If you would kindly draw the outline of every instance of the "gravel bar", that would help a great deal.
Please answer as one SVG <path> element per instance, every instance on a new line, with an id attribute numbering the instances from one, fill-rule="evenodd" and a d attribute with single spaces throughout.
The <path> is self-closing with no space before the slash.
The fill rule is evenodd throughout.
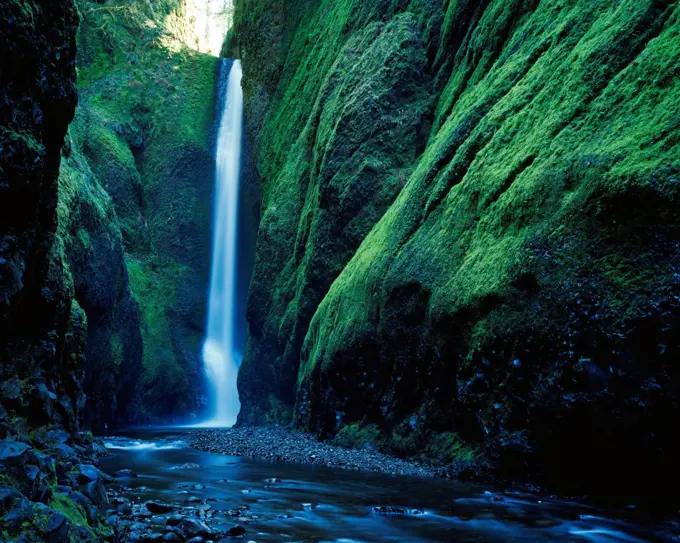
<path id="1" fill-rule="evenodd" d="M 438 471 L 431 466 L 392 457 L 371 449 L 350 449 L 319 441 L 311 434 L 291 430 L 281 427 L 242 427 L 229 429 L 208 429 L 192 432 L 190 445 L 195 449 L 214 453 L 302 464 L 319 465 L 356 471 L 376 472 L 394 475 L 429 476 L 436 476 Z"/>

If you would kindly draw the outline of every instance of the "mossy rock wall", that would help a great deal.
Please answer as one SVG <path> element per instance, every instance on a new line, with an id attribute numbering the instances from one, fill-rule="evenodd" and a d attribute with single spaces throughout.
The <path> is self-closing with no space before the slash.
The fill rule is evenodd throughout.
<path id="1" fill-rule="evenodd" d="M 87 391 L 86 425 L 96 431 L 101 433 L 105 428 L 139 421 L 139 403 L 142 351 L 139 310 L 130 290 L 121 234 L 111 200 L 91 171 L 82 153 L 83 143 L 80 138 L 78 118 L 71 127 L 71 139 L 60 169 L 58 213 L 60 237 L 63 241 L 68 269 L 73 278 L 75 298 L 86 314 L 88 320 L 84 387 Z"/>
<path id="2" fill-rule="evenodd" d="M 263 216 L 248 309 L 251 336 L 238 383 L 243 403 L 241 421 L 290 421 L 328 437 L 347 427 L 342 439 L 348 442 L 365 426 L 383 447 L 404 455 L 427 454 L 448 460 L 455 474 L 492 471 L 508 478 L 536 481 L 566 492 L 648 493 L 650 480 L 678 474 L 672 429 L 680 411 L 678 391 L 679 242 L 680 120 L 675 105 L 680 94 L 680 8 L 677 2 L 652 0 L 511 2 L 326 0 L 290 2 L 237 1 L 236 26 L 228 47 L 242 54 L 250 129 L 263 189 Z"/>
<path id="3" fill-rule="evenodd" d="M 136 420 L 155 420 L 172 416 L 196 416 L 203 408 L 203 374 L 200 356 L 204 330 L 209 276 L 214 166 L 213 155 L 217 58 L 196 52 L 186 14 L 186 3 L 161 1 L 128 3 L 79 1 L 82 18 L 78 40 L 78 63 L 80 100 L 73 131 L 89 170 L 111 200 L 122 236 L 130 288 L 139 309 L 143 350 L 143 367 L 137 380 L 140 394 L 129 415 Z M 110 329 L 112 341 L 120 341 L 126 359 L 124 336 Z M 127 298 L 114 304 L 123 314 L 129 310 Z"/>

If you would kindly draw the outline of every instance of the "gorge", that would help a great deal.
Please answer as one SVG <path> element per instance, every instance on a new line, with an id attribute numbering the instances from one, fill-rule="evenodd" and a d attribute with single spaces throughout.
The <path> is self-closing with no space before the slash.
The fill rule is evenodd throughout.
<path id="1" fill-rule="evenodd" d="M 673 541 L 678 527 L 680 473 L 675 429 L 680 418 L 680 226 L 677 201 L 680 188 L 680 4 L 675 0 L 67 0 L 2 0 L 0 12 L 0 541 L 219 541 L 247 535 L 246 541 Z"/>

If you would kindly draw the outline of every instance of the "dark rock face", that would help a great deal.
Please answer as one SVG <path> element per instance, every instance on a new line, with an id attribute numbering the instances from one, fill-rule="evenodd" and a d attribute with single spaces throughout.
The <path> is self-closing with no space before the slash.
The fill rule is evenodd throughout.
<path id="1" fill-rule="evenodd" d="M 453 475 L 495 473 L 508 478 L 538 482 L 567 493 L 651 494 L 654 480 L 680 477 L 672 422 L 680 416 L 680 377 L 677 370 L 680 287 L 678 120 L 673 104 L 679 95 L 676 38 L 680 23 L 677 3 L 647 1 L 609 6 L 590 4 L 573 9 L 547 2 L 433 2 L 323 1 L 316 6 L 237 1 L 233 48 L 242 50 L 249 122 L 263 189 L 263 215 L 248 309 L 251 336 L 238 383 L 243 405 L 241 422 L 288 421 L 351 445 L 368 437 L 382 447 L 406 456 L 421 453 L 449 461 Z"/>
<path id="2" fill-rule="evenodd" d="M 0 6 L 0 355 L 2 365 L 2 380 L 25 379 L 20 396 L 15 390 L 7 392 L 2 404 L 29 416 L 37 422 L 59 421 L 72 430 L 77 428 L 79 410 L 82 406 L 82 357 L 85 328 L 84 314 L 73 299 L 73 283 L 64 266 L 63 249 L 55 236 L 57 229 L 57 184 L 62 145 L 77 102 L 75 83 L 75 36 L 78 20 L 73 2 L 23 1 L 9 0 Z"/>
<path id="3" fill-rule="evenodd" d="M 96 432 L 104 432 L 104 426 L 113 427 L 138 420 L 139 392 L 143 350 L 139 310 L 131 292 L 119 223 L 110 198 L 102 188 L 76 144 L 72 143 L 69 155 L 62 160 L 59 182 L 59 235 L 63 242 L 69 270 L 73 278 L 76 299 L 87 315 L 88 329 L 85 354 L 86 360 L 84 388 L 88 391 L 88 398 L 85 422 Z"/>

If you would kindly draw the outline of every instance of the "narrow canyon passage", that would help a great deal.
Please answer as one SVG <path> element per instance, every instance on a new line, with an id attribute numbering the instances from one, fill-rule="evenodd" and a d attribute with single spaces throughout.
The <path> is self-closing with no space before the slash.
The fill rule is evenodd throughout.
<path id="1" fill-rule="evenodd" d="M 0 0 L 0 543 L 516 543 L 680 543 L 680 2 L 680 0 Z"/>

